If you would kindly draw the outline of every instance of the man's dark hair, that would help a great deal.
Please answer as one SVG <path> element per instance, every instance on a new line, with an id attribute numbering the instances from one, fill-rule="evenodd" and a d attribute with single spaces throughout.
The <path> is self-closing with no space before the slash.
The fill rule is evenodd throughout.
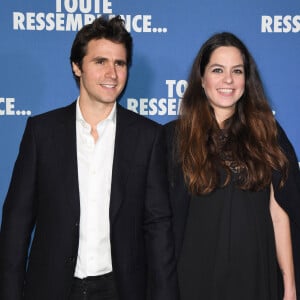
<path id="1" fill-rule="evenodd" d="M 108 19 L 103 16 L 94 20 L 91 24 L 85 25 L 77 34 L 73 42 L 71 50 L 70 58 L 71 68 L 73 62 L 82 70 L 82 64 L 83 58 L 86 54 L 87 48 L 88 43 L 92 40 L 105 39 L 109 40 L 114 43 L 123 44 L 126 50 L 127 61 L 127 65 L 130 66 L 132 61 L 132 51 L 133 45 L 132 38 L 130 34 L 126 29 L 124 20 L 118 15 L 113 18 Z M 79 86 L 79 78 L 73 72 L 74 78 Z"/>

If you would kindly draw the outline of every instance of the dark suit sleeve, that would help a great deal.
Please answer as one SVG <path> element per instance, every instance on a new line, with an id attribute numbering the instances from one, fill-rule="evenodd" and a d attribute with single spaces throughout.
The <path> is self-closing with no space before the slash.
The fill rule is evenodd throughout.
<path id="1" fill-rule="evenodd" d="M 146 241 L 146 246 L 148 258 L 148 265 L 150 277 L 151 300 L 174 300 L 178 299 L 178 292 L 176 271 L 174 253 L 174 244 L 171 226 L 171 214 L 168 196 L 168 186 L 166 170 L 166 153 L 165 140 L 161 129 L 160 128 L 152 150 L 147 179 L 147 185 L 145 205 L 145 217 L 144 225 Z"/>
<path id="2" fill-rule="evenodd" d="M 289 163 L 287 180 L 282 189 L 278 187 L 280 180 L 280 174 L 274 171 L 272 183 L 273 182 L 275 198 L 280 205 L 287 213 L 289 217 L 290 221 L 293 251 L 296 281 L 297 295 L 300 295 L 300 174 L 298 162 L 295 152 L 293 147 L 282 128 L 278 124 L 278 137 L 279 143 L 281 147 L 288 159 Z"/>
<path id="3" fill-rule="evenodd" d="M 21 142 L 18 156 L 15 164 L 9 189 L 3 206 L 2 219 L 2 223 L 0 235 L 0 299 L 11 300 L 17 300 L 22 299 L 22 295 L 25 273 L 28 249 L 32 230 L 34 225 L 36 207 L 35 200 L 35 186 L 36 176 L 35 172 L 36 160 L 36 150 L 34 137 L 32 133 L 31 122 L 32 119 L 29 119 Z"/>

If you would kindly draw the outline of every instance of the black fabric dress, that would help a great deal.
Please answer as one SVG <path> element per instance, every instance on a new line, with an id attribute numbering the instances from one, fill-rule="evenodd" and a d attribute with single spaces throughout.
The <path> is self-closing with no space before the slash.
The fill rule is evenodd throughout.
<path id="1" fill-rule="evenodd" d="M 208 195 L 191 197 L 184 238 L 178 265 L 178 271 L 181 300 L 278 300 L 277 275 L 277 266 L 274 235 L 269 206 L 270 196 L 270 190 L 266 189 L 259 192 L 243 191 L 239 189 L 233 179 L 229 185 L 224 188 L 219 188 Z"/>
<path id="2" fill-rule="evenodd" d="M 175 253 L 178 264 L 179 278 L 182 300 L 219 300 L 234 299 L 245 300 L 278 300 L 283 298 L 277 295 L 276 290 L 278 284 L 279 295 L 283 295 L 281 272 L 275 268 L 276 262 L 275 255 L 274 236 L 269 209 L 269 191 L 265 190 L 259 193 L 241 192 L 233 181 L 228 187 L 216 191 L 206 196 L 196 197 L 191 196 L 187 189 L 180 163 L 177 157 L 174 145 L 176 145 L 175 132 L 176 121 L 172 121 L 164 126 L 167 142 L 167 154 L 170 201 L 173 217 L 173 227 L 175 243 Z M 300 174 L 297 156 L 293 147 L 281 126 L 277 123 L 278 135 L 278 141 L 289 162 L 287 181 L 283 188 L 279 188 L 281 173 L 274 170 L 272 180 L 275 199 L 288 214 L 290 221 L 297 295 L 300 295 Z M 225 197 L 226 193 L 230 197 Z M 251 286 L 256 286 L 254 290 Z"/>

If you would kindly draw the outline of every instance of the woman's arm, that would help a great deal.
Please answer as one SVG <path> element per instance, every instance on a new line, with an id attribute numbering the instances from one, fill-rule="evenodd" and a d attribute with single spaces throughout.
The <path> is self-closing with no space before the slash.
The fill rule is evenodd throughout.
<path id="1" fill-rule="evenodd" d="M 284 300 L 296 300 L 296 293 L 295 280 L 293 260 L 292 245 L 291 238 L 290 225 L 289 218 L 286 212 L 280 207 L 275 198 L 274 195 L 273 185 L 271 183 L 270 204 L 270 211 L 273 223 L 275 238 L 277 257 L 278 262 L 282 273 L 283 278 L 284 290 Z"/>

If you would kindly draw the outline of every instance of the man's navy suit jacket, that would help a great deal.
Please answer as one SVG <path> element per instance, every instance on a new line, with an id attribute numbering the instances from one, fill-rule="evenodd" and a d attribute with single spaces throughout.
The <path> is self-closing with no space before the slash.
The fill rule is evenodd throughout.
<path id="1" fill-rule="evenodd" d="M 11 300 L 67 300 L 72 283 L 78 250 L 80 210 L 76 145 L 76 102 L 68 106 L 28 119 L 3 210 L 2 226 L 0 236 L 0 299 Z M 114 156 L 112 174 L 110 209 L 110 225 L 111 247 L 113 270 L 120 300 L 142 300 L 146 298 L 146 287 L 149 282 L 152 300 L 175 300 L 177 296 L 173 242 L 171 230 L 167 183 L 164 140 L 160 125 L 125 109 L 117 104 L 117 118 Z M 34 234 L 28 258 L 27 254 L 33 229 Z"/>

